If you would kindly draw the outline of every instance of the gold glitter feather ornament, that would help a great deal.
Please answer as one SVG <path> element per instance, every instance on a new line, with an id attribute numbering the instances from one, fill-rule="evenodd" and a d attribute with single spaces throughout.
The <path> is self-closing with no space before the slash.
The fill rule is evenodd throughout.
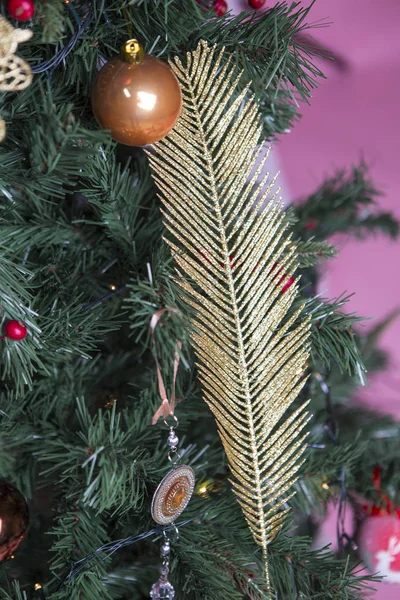
<path id="1" fill-rule="evenodd" d="M 231 58 L 202 41 L 194 52 L 188 53 L 185 67 L 178 58 L 170 64 L 183 89 L 183 113 L 170 135 L 153 146 L 149 158 L 164 206 L 165 225 L 171 235 L 167 241 L 177 262 L 177 281 L 191 310 L 192 342 L 198 361 L 198 370 L 205 400 L 214 414 L 232 474 L 232 486 L 256 542 L 263 550 L 267 588 L 271 591 L 268 566 L 267 547 L 278 531 L 288 510 L 286 503 L 293 493 L 291 489 L 297 478 L 305 446 L 304 428 L 309 418 L 304 404 L 283 420 L 284 415 L 304 385 L 306 365 L 309 354 L 309 320 L 301 316 L 302 308 L 287 316 L 298 293 L 297 280 L 289 288 L 284 280 L 293 275 L 296 265 L 296 249 L 286 228 L 281 203 L 276 200 L 279 190 L 274 193 L 276 177 L 270 182 L 267 175 L 258 184 L 266 157 L 260 161 L 262 150 L 259 145 L 262 128 L 256 102 L 247 99 L 248 88 L 238 91 L 239 76 L 235 78 Z"/>
<path id="2" fill-rule="evenodd" d="M 15 55 L 19 43 L 26 41 L 32 37 L 32 31 L 28 29 L 15 29 L 4 17 L 0 16 L 0 91 L 9 92 L 13 92 L 22 90 L 29 86 L 32 80 L 32 74 L 29 65 L 21 58 Z M 0 142 L 4 139 L 6 131 L 5 121 L 0 118 Z"/>

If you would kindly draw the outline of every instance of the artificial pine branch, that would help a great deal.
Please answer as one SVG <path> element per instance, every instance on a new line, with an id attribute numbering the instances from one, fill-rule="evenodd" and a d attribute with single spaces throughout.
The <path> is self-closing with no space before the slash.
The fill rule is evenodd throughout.
<path id="1" fill-rule="evenodd" d="M 63 0 L 38 0 L 35 4 L 35 12 L 40 15 L 41 25 L 41 41 L 45 44 L 58 44 L 63 38 L 66 25 L 67 15 L 66 16 L 67 6 Z"/>
<path id="2" fill-rule="evenodd" d="M 0 600 L 27 600 L 28 598 L 26 592 L 21 591 L 20 587 L 17 581 L 14 581 L 6 587 L 10 588 L 7 591 L 4 587 L 0 587 Z"/>
<path id="3" fill-rule="evenodd" d="M 325 241 L 317 241 L 312 239 L 305 241 L 296 241 L 296 244 L 299 268 L 306 268 L 313 267 L 322 262 L 328 259 L 334 258 L 338 253 L 335 247 Z"/>
<path id="4" fill-rule="evenodd" d="M 352 313 L 347 314 L 341 311 L 350 298 L 343 295 L 335 300 L 329 301 L 317 297 L 308 299 L 306 303 L 307 312 L 311 318 L 312 351 L 311 355 L 315 363 L 322 362 L 328 369 L 333 362 L 340 368 L 342 372 L 351 375 L 356 375 L 362 384 L 365 380 L 365 368 L 359 346 L 359 341 L 353 328 L 355 324 L 364 321 L 364 317 L 359 317 Z"/>
<path id="5" fill-rule="evenodd" d="M 293 207 L 298 219 L 296 229 L 304 238 L 308 237 L 308 230 L 310 230 L 310 235 L 317 240 L 325 239 L 336 233 L 345 232 L 362 239 L 371 234 L 382 233 L 394 239 L 398 236 L 400 224 L 397 218 L 392 214 L 378 209 L 377 199 L 381 194 L 377 189 L 368 176 L 368 170 L 365 162 L 347 171 L 342 169 L 322 184 L 320 188 L 305 200 Z"/>

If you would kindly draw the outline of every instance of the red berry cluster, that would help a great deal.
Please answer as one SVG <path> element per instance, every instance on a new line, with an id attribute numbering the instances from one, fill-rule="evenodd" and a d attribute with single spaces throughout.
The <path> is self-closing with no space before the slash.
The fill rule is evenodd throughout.
<path id="1" fill-rule="evenodd" d="M 222 16 L 226 14 L 228 10 L 228 4 L 226 0 L 212 0 L 212 2 L 205 0 L 197 0 L 198 4 L 203 4 L 206 8 L 213 7 L 218 16 Z M 266 0 L 248 0 L 249 6 L 254 9 L 258 9 L 262 7 L 266 2 Z"/>
<path id="2" fill-rule="evenodd" d="M 216 13 L 218 16 L 222 16 L 227 13 L 228 9 L 228 4 L 226 0 L 196 0 L 198 4 L 202 5 L 204 10 L 208 9 L 213 8 Z"/>

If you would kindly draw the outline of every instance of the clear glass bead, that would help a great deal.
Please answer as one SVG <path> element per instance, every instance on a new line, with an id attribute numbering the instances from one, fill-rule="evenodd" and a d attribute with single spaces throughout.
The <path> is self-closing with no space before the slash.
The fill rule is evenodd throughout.
<path id="1" fill-rule="evenodd" d="M 161 547 L 161 556 L 164 557 L 168 557 L 171 551 L 171 547 L 169 541 L 166 541 Z"/>
<path id="2" fill-rule="evenodd" d="M 150 593 L 150 597 L 154 600 L 173 600 L 175 596 L 175 591 L 172 585 L 166 580 L 161 578 L 158 582 L 153 585 Z"/>
<path id="3" fill-rule="evenodd" d="M 173 430 L 169 435 L 167 442 L 168 446 L 173 449 L 177 447 L 179 443 L 179 439 Z"/>

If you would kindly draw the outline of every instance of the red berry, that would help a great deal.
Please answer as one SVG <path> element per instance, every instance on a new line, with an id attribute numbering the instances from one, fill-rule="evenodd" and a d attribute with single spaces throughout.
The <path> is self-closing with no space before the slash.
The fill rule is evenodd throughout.
<path id="1" fill-rule="evenodd" d="M 228 5 L 226 1 L 227 0 L 214 0 L 214 9 L 218 16 L 222 16 L 226 13 L 228 9 Z"/>
<path id="2" fill-rule="evenodd" d="M 27 329 L 24 324 L 17 320 L 9 320 L 5 325 L 5 336 L 15 341 L 19 341 L 25 338 L 27 334 Z"/>
<path id="3" fill-rule="evenodd" d="M 255 9 L 259 9 L 260 8 L 265 4 L 266 0 L 249 0 L 249 6 Z"/>
<path id="4" fill-rule="evenodd" d="M 19 21 L 25 21 L 29 20 L 33 17 L 35 10 L 34 4 L 32 0 L 9 0 L 7 5 L 7 9 L 11 17 Z"/>
<path id="5" fill-rule="evenodd" d="M 305 225 L 305 229 L 310 230 L 314 230 L 318 225 L 318 220 L 315 218 L 310 218 L 308 222 Z"/>

